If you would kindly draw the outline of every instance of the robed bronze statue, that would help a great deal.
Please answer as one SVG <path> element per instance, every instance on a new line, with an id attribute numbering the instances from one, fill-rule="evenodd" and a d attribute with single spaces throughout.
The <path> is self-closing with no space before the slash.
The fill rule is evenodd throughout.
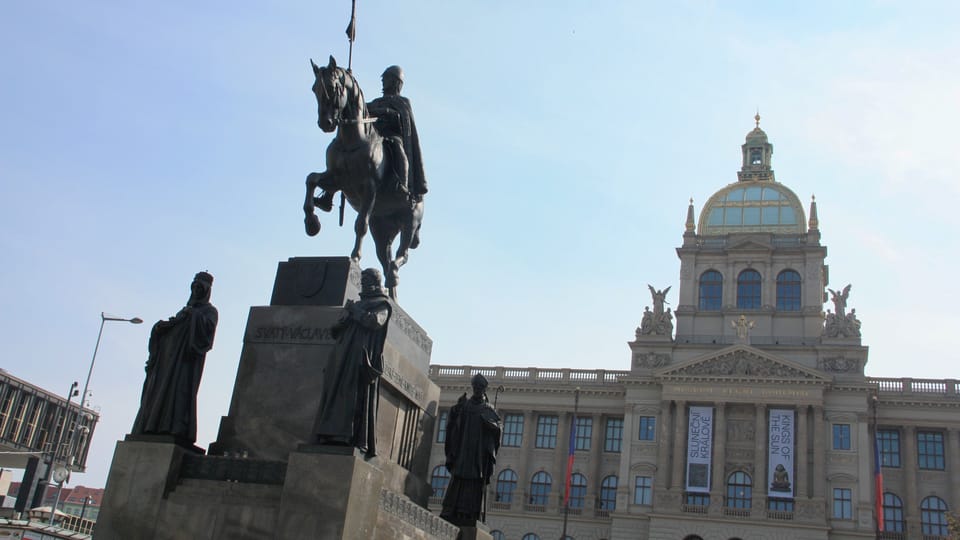
<path id="1" fill-rule="evenodd" d="M 310 173 L 307 177 L 304 206 L 306 233 L 313 237 L 322 228 L 314 208 L 331 211 L 335 193 L 341 191 L 358 214 L 354 223 L 355 243 L 350 258 L 360 261 L 362 241 L 369 228 L 390 294 L 395 297 L 399 276 L 399 268 L 407 262 L 410 250 L 419 246 L 419 232 L 424 210 L 423 196 L 427 191 L 417 132 L 409 100 L 399 94 L 403 84 L 403 74 L 399 67 L 393 65 L 383 73 L 383 97 L 366 104 L 362 90 L 350 71 L 337 66 L 332 55 L 327 66 L 319 67 L 311 61 L 315 79 L 313 89 L 318 105 L 318 125 L 325 132 L 337 132 L 326 152 L 327 171 Z M 399 233 L 400 241 L 395 255 L 391 254 L 393 241 Z M 320 196 L 314 196 L 317 189 L 321 190 Z"/>
<path id="2" fill-rule="evenodd" d="M 212 348 L 218 319 L 218 310 L 209 302 L 213 278 L 207 271 L 196 274 L 191 286 L 191 295 L 186 306 L 170 319 L 159 321 L 153 326 L 148 346 L 149 356 L 146 365 L 146 377 L 143 387 L 140 408 L 131 431 L 133 435 L 146 434 L 170 435 L 180 444 L 192 444 L 196 441 L 197 421 L 196 399 L 204 365 L 206 353 Z"/>
<path id="3" fill-rule="evenodd" d="M 488 383 L 484 375 L 476 374 L 471 381 L 473 393 L 469 399 L 465 393 L 449 411 L 445 444 L 445 464 L 452 477 L 443 499 L 441 517 L 454 524 L 463 527 L 473 527 L 483 514 L 483 495 L 492 475 L 500 445 L 501 431 L 500 417 L 489 403 L 486 394 Z"/>
<path id="4" fill-rule="evenodd" d="M 341 312 L 338 322 L 330 329 L 337 343 L 332 350 L 324 377 L 320 409 L 315 423 L 314 432 L 317 443 L 353 446 L 362 450 L 369 456 L 376 456 L 376 440 L 375 433 L 379 391 L 379 380 L 383 370 L 383 349 L 393 308 L 381 284 L 381 276 L 378 270 L 370 268 L 361 273 L 360 301 L 348 300 Z"/>

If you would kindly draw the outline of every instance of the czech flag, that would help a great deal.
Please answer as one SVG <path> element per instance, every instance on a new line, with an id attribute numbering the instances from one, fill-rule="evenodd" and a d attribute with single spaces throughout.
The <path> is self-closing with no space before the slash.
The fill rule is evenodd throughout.
<path id="1" fill-rule="evenodd" d="M 571 476 L 574 462 L 575 444 L 575 439 L 577 428 L 577 419 L 574 413 L 570 432 L 568 458 L 565 483 L 564 502 L 564 507 L 567 507 L 569 500 Z"/>
<path id="2" fill-rule="evenodd" d="M 884 528 L 883 497 L 883 481 L 881 468 L 880 451 L 880 443 L 879 439 L 875 434 L 874 457 L 874 462 L 875 502 L 875 512 L 878 532 L 882 532 Z"/>

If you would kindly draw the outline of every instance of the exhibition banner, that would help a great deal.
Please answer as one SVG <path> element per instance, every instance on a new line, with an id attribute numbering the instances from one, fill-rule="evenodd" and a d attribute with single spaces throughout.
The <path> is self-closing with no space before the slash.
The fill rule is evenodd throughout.
<path id="1" fill-rule="evenodd" d="M 713 407 L 691 406 L 689 411 L 687 457 L 686 491 L 699 492 L 708 493 L 710 489 L 710 471 L 712 455 Z"/>
<path id="2" fill-rule="evenodd" d="M 794 468 L 794 445 L 795 433 L 794 410 L 771 409 L 769 419 L 768 470 L 768 496 L 780 498 L 794 498 L 794 484 L 793 480 Z"/>

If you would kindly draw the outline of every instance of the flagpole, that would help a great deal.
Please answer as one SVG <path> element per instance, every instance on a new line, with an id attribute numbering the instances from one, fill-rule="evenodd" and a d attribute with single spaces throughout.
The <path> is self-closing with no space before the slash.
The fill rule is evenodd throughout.
<path id="1" fill-rule="evenodd" d="M 346 32 L 348 37 L 349 43 L 348 72 L 352 72 L 352 51 L 356 33 L 356 0 L 352 0 L 351 14 L 351 18 Z"/>
<path id="2" fill-rule="evenodd" d="M 564 498 L 564 513 L 562 534 L 560 540 L 565 540 L 567 537 L 567 530 L 569 507 L 569 501 L 570 483 L 575 452 L 575 445 L 577 426 L 577 418 L 580 389 L 578 386 L 575 390 L 575 404 L 571 427 L 571 432 L 569 440 L 568 461 L 566 475 Z"/>

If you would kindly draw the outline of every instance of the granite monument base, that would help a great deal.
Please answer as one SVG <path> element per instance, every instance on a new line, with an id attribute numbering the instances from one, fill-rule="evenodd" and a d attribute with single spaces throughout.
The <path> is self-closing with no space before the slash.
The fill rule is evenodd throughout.
<path id="1" fill-rule="evenodd" d="M 159 540 L 188 538 L 217 540 L 380 539 L 455 539 L 458 529 L 425 509 L 431 491 L 427 469 L 440 389 L 427 378 L 432 340 L 399 306 L 394 305 L 385 345 L 376 430 L 378 455 L 370 458 L 348 447 L 314 446 L 312 429 L 321 400 L 329 353 L 334 345 L 330 330 L 347 298 L 358 298 L 360 269 L 346 257 L 336 258 L 294 258 L 280 264 L 270 306 L 251 307 L 229 412 L 221 420 L 219 435 L 205 456 L 167 439 L 134 437 L 117 444 L 95 533 L 97 540 Z"/>
<path id="2" fill-rule="evenodd" d="M 404 484 L 409 481 L 410 473 L 396 464 L 376 457 L 368 458 L 355 449 L 305 446 L 302 450 L 291 453 L 286 463 L 252 459 L 200 456 L 171 443 L 124 441 L 118 443 L 111 468 L 102 509 L 94 531 L 96 539 L 149 540 L 203 539 L 218 540 L 322 540 L 455 540 L 458 536 L 458 529 L 401 494 Z"/>

